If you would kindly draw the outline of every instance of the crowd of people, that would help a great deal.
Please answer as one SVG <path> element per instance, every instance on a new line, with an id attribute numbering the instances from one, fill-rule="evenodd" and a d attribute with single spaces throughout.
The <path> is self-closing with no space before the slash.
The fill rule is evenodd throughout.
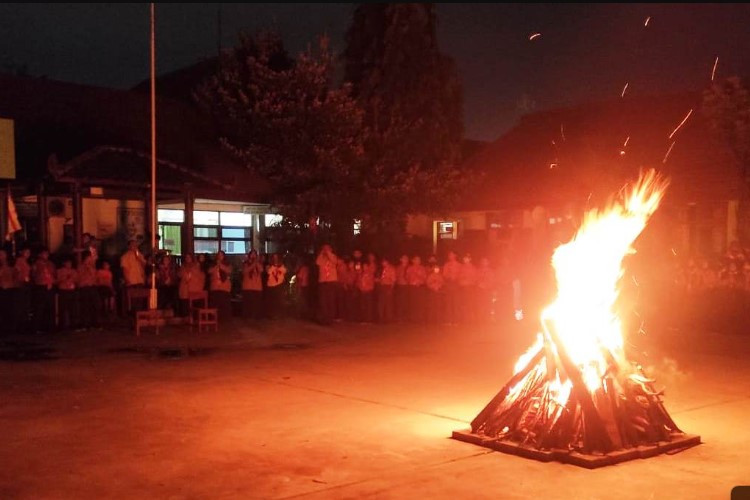
<path id="1" fill-rule="evenodd" d="M 688 294 L 698 294 L 719 289 L 750 292 L 750 248 L 743 248 L 737 243 L 733 243 L 722 257 L 717 259 L 699 258 L 691 258 L 679 263 L 675 277 L 675 283 L 679 289 Z"/>
<path id="2" fill-rule="evenodd" d="M 141 251 L 136 241 L 132 241 L 116 263 L 100 259 L 93 239 L 87 235 L 76 256 L 51 256 L 46 249 L 38 250 L 32 258 L 30 249 L 21 249 L 13 259 L 6 251 L 0 251 L 0 319 L 10 332 L 44 332 L 99 328 L 112 322 L 119 311 L 121 317 L 129 317 L 134 311 L 148 307 L 147 293 L 131 293 L 135 289 L 145 291 L 155 277 L 159 309 L 173 309 L 177 315 L 187 316 L 195 297 L 205 296 L 210 307 L 216 307 L 220 321 L 272 319 L 292 315 L 328 324 L 337 321 L 365 323 L 455 323 L 488 321 L 500 314 L 512 315 L 512 273 L 507 261 L 498 267 L 491 266 L 488 258 L 481 258 L 475 265 L 471 255 L 449 252 L 441 264 L 435 256 L 403 255 L 396 259 L 355 250 L 351 255 L 337 256 L 330 245 L 323 245 L 317 255 L 259 254 L 253 249 L 240 262 L 229 259 L 221 250 L 216 254 L 183 255 L 179 260 L 164 251 L 149 255 Z"/>

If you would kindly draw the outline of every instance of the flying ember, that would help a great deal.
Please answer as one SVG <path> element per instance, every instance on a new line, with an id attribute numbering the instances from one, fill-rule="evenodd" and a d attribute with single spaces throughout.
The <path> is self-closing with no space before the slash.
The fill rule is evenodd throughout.
<path id="1" fill-rule="evenodd" d="M 572 240 L 558 247 L 551 258 L 557 284 L 557 297 L 542 311 L 536 343 L 517 361 L 512 378 L 472 422 L 470 432 L 454 431 L 454 438 L 499 450 L 545 461 L 556 460 L 592 468 L 698 444 L 701 438 L 684 434 L 669 416 L 653 383 L 638 364 L 628 359 L 624 349 L 623 324 L 616 310 L 625 257 L 634 252 L 632 246 L 659 205 L 669 183 L 652 169 L 646 173 L 617 201 L 604 210 L 592 210 L 586 213 L 582 225 Z"/>

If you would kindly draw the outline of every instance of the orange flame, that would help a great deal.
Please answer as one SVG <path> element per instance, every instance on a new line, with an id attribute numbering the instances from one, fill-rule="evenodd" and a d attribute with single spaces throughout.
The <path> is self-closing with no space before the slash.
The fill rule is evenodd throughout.
<path id="1" fill-rule="evenodd" d="M 557 283 L 557 297 L 542 313 L 542 323 L 553 326 L 567 354 L 580 370 L 585 384 L 592 392 L 602 386 L 602 378 L 614 361 L 619 367 L 625 367 L 622 324 L 614 309 L 619 295 L 618 284 L 623 275 L 623 258 L 634 252 L 632 245 L 645 227 L 650 217 L 658 207 L 668 184 L 654 169 L 646 173 L 617 201 L 603 211 L 591 210 L 585 215 L 583 224 L 571 241 L 558 247 L 553 254 L 552 261 Z M 560 404 L 565 404 L 572 384 L 567 378 L 560 384 L 559 375 L 550 385 L 550 394 Z M 515 371 L 520 369 L 530 357 L 528 353 L 520 358 Z M 530 351 L 539 351 L 542 335 Z M 547 374 L 554 378 L 555 374 Z"/>

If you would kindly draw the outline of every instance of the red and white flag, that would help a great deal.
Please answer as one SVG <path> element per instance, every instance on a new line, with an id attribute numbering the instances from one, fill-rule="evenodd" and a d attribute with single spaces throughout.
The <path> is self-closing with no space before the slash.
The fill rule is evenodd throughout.
<path id="1" fill-rule="evenodd" d="M 21 225 L 18 219 L 18 216 L 15 205 L 11 196 L 10 192 L 8 190 L 7 195 L 7 230 L 5 238 L 7 240 L 11 240 L 14 233 L 22 229 Z"/>

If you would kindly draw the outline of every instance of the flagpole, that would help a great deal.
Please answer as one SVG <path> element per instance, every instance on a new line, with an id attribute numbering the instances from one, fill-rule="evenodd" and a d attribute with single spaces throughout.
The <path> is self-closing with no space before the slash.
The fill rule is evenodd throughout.
<path id="1" fill-rule="evenodd" d="M 151 201 L 150 205 L 151 231 L 151 264 L 152 268 L 151 277 L 151 287 L 149 295 L 149 309 L 155 310 L 157 307 L 156 272 L 156 255 L 157 251 L 156 238 L 157 227 L 156 186 L 156 107 L 155 84 L 155 4 L 150 2 L 150 86 L 151 108 Z"/>

